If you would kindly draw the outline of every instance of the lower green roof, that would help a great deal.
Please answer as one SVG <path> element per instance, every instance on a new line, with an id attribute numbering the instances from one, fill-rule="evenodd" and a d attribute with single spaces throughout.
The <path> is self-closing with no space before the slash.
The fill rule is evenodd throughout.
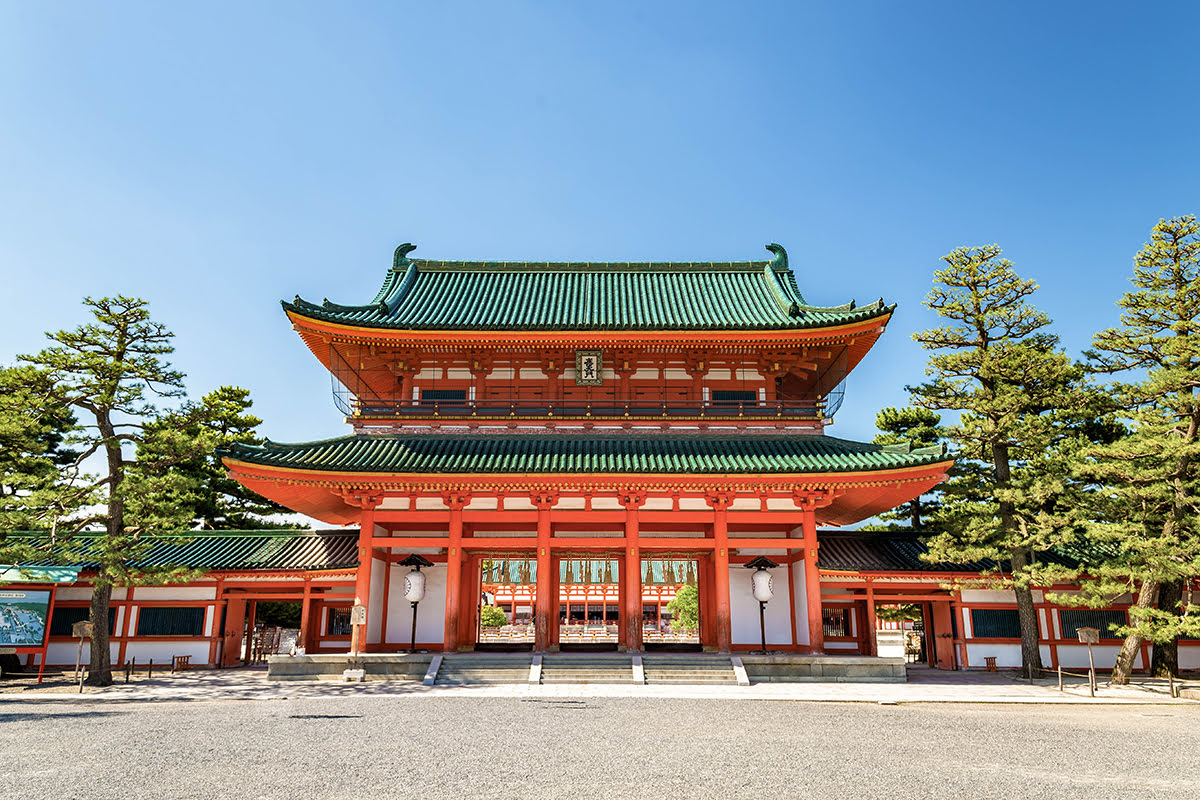
<path id="1" fill-rule="evenodd" d="M 278 570 L 301 571 L 357 567 L 357 532 L 347 536 L 339 531 L 289 530 L 246 530 L 196 531 L 155 536 L 149 550 L 132 565 L 138 567 L 183 567 L 208 570 L 240 571 L 245 570 Z M 90 555 L 101 542 L 97 535 L 83 532 L 66 539 L 49 553 L 54 559 L 21 566 L 33 573 L 45 573 L 57 568 L 46 565 L 69 561 L 76 570 L 97 567 Z M 13 534 L 35 540 L 44 538 L 44 534 L 32 532 Z"/>
<path id="2" fill-rule="evenodd" d="M 910 450 L 905 446 L 881 446 L 819 435 L 778 436 L 745 434 L 719 436 L 651 435 L 647 436 L 529 435 L 385 435 L 361 434 L 314 442 L 291 444 L 268 442 L 260 446 L 236 444 L 221 453 L 224 457 L 260 465 L 326 471 L 449 474 L 481 473 L 782 474 L 872 471 L 932 464 L 948 460 L 943 447 Z"/>

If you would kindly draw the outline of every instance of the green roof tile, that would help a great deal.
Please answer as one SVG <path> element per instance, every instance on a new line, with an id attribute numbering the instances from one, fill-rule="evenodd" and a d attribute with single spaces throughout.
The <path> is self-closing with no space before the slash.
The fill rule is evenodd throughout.
<path id="1" fill-rule="evenodd" d="M 767 246 L 775 256 L 772 260 L 737 262 L 482 262 L 413 260 L 406 257 L 412 246 L 402 244 L 380 290 L 371 302 L 363 305 L 317 304 L 300 299 L 282 303 L 285 309 L 302 316 L 354 326 L 410 330 L 700 330 L 821 328 L 885 316 L 895 308 L 880 301 L 858 308 L 852 303 L 834 308 L 806 305 L 781 245 Z"/>
<path id="2" fill-rule="evenodd" d="M 485 473 L 624 473 L 709 474 L 842 472 L 892 469 L 948 461 L 943 448 L 929 448 L 912 452 L 818 435 L 776 436 L 657 436 L 525 435 L 474 435 L 466 436 L 363 434 L 295 445 L 268 442 L 261 446 L 234 444 L 223 456 L 256 464 L 306 470 L 442 474 Z"/>

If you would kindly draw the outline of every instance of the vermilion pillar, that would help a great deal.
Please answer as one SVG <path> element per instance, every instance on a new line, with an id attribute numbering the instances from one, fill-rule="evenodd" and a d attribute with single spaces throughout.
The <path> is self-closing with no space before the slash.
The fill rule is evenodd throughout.
<path id="1" fill-rule="evenodd" d="M 555 499 L 548 495 L 537 495 L 532 498 L 538 509 L 537 532 L 536 575 L 534 602 L 535 651 L 546 652 L 550 646 L 550 625 L 553 613 L 552 592 L 556 582 L 552 580 L 551 551 L 551 528 L 550 513 Z"/>
<path id="2" fill-rule="evenodd" d="M 714 586 L 716 618 L 717 650 L 722 653 L 729 653 L 732 647 L 729 572 L 728 534 L 727 525 L 727 508 L 732 498 L 725 496 L 714 496 L 707 499 L 714 509 L 713 537 L 714 541 Z"/>
<path id="3" fill-rule="evenodd" d="M 459 632 L 461 600 L 463 509 L 465 498 L 458 496 L 447 496 L 444 500 L 450 509 L 448 532 L 446 600 L 443 650 L 447 652 L 456 652 L 459 645 Z"/>
<path id="4" fill-rule="evenodd" d="M 627 651 L 640 652 L 643 647 L 643 620 L 638 508 L 643 504 L 645 499 L 643 495 L 628 495 L 620 498 L 626 510 L 625 526 L 626 556 L 620 581 L 624 592 L 624 641 Z"/>
<path id="5" fill-rule="evenodd" d="M 804 540 L 805 591 L 809 629 L 809 640 L 810 652 L 816 654 L 824 654 L 824 641 L 822 611 L 818 564 L 818 544 L 814 511 L 805 511 L 802 520 Z"/>
<path id="6" fill-rule="evenodd" d="M 355 594 L 355 605 L 368 609 L 373 556 L 371 540 L 374 535 L 375 501 L 364 500 L 360 520 L 360 533 L 358 547 L 359 562 L 356 573 Z M 356 655 L 367 650 L 367 623 L 353 625 L 351 633 L 351 653 Z"/>
<path id="7" fill-rule="evenodd" d="M 877 621 L 874 596 L 873 582 L 869 579 L 866 580 L 866 618 L 868 651 L 867 655 L 878 656 L 877 637 Z"/>

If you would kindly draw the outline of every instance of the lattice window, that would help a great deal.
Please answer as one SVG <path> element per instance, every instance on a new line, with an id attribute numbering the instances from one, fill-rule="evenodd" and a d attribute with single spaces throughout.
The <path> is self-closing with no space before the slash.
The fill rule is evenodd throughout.
<path id="1" fill-rule="evenodd" d="M 347 636 L 351 635 L 352 626 L 350 621 L 351 613 L 349 608 L 337 608 L 329 610 L 327 619 L 326 636 Z"/>
<path id="2" fill-rule="evenodd" d="M 971 609 L 972 632 L 973 638 L 1021 638 L 1021 633 L 1019 617 L 1016 609 L 977 609 Z"/>
<path id="3" fill-rule="evenodd" d="M 850 609 L 844 608 L 823 608 L 822 613 L 822 620 L 825 637 L 852 637 Z"/>
<path id="4" fill-rule="evenodd" d="M 137 636 L 202 636 L 205 613 L 205 607 L 140 607 L 137 616 Z"/>
<path id="5" fill-rule="evenodd" d="M 1121 626 L 1126 625 L 1126 613 L 1122 610 L 1068 609 L 1059 610 L 1059 616 L 1063 639 L 1077 639 L 1079 627 L 1098 628 L 1100 638 L 1119 638 L 1117 634 L 1112 631 L 1111 626 L 1115 624 Z"/>

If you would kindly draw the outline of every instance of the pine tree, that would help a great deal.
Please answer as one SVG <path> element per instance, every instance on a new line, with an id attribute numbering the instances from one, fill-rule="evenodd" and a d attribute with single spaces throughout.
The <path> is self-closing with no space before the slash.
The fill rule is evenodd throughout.
<path id="1" fill-rule="evenodd" d="M 138 461 L 148 462 L 160 457 L 175 458 L 171 442 L 158 434 L 168 431 L 180 431 L 186 442 L 204 441 L 214 443 L 218 452 L 233 443 L 258 444 L 262 442 L 256 431 L 262 420 L 248 413 L 253 404 L 248 390 L 239 387 L 223 386 L 203 396 L 199 402 L 185 404 L 180 410 L 165 415 L 146 426 L 151 435 L 138 446 Z M 189 479 L 193 487 L 194 524 L 200 528 L 220 530 L 293 528 L 300 526 L 270 519 L 273 515 L 291 513 L 288 509 L 258 495 L 230 477 L 221 460 L 213 449 L 198 451 L 193 448 L 191 457 L 179 460 L 172 469 Z M 155 448 L 167 444 L 166 452 L 156 452 Z"/>
<path id="2" fill-rule="evenodd" d="M 186 572 L 172 568 L 152 569 L 136 566 L 159 536 L 188 529 L 192 516 L 192 480 L 170 468 L 178 461 L 212 445 L 203 439 L 193 440 L 180 430 L 152 425 L 161 413 L 155 402 L 183 397 L 183 376 L 164 359 L 173 351 L 171 334 L 162 324 L 152 321 L 144 300 L 121 297 L 83 300 L 94 320 L 75 329 L 46 334 L 54 344 L 22 360 L 46 372 L 50 403 L 83 416 L 69 441 L 79 449 L 77 464 L 94 455 L 103 460 L 99 477 L 77 474 L 67 476 L 81 497 L 100 494 L 98 507 L 83 503 L 65 512 L 54 524 L 60 535 L 54 543 L 54 556 L 65 562 L 93 561 L 97 564 L 91 600 L 91 620 L 108 620 L 112 586 L 167 582 L 185 577 Z M 90 653 L 90 683 L 107 686 L 112 682 L 108 625 L 93 625 Z M 162 455 L 149 464 L 131 458 L 127 450 L 148 445 Z M 72 535 L 100 524 L 104 531 L 86 539 Z"/>
<path id="3" fill-rule="evenodd" d="M 20 566 L 23 562 L 44 557 L 34 542 L 26 537 L 9 538 L 7 534 L 18 530 L 49 529 L 52 535 L 54 522 L 69 509 L 73 509 L 91 499 L 91 495 L 76 489 L 61 473 L 78 470 L 77 454 L 67 446 L 66 440 L 75 427 L 75 419 L 70 410 L 49 402 L 52 384 L 47 374 L 31 366 L 0 368 L 0 564 Z"/>
<path id="4" fill-rule="evenodd" d="M 1029 304 L 1037 283 L 1020 278 L 997 245 L 958 249 L 942 258 L 946 266 L 935 273 L 935 285 L 925 303 L 950 324 L 913 335 L 931 354 L 926 372 L 931 380 L 911 389 L 915 404 L 925 409 L 961 412 L 959 422 L 948 430 L 960 460 L 960 473 L 943 486 L 943 505 L 937 520 L 938 533 L 928 541 L 931 559 L 964 563 L 984 559 L 1008 565 L 1008 574 L 994 578 L 991 584 L 1011 587 L 1016 596 L 1021 629 L 1022 663 L 1027 671 L 1041 670 L 1038 621 L 1032 591 L 1038 552 L 1051 548 L 1069 523 L 1054 500 L 1064 488 L 1067 443 L 1075 440 L 1068 421 L 1083 415 L 1083 396 L 1077 390 L 1082 371 L 1060 350 L 1048 316 Z"/>
<path id="5" fill-rule="evenodd" d="M 876 427 L 882 432 L 873 439 L 874 444 L 888 445 L 907 444 L 914 450 L 943 444 L 946 432 L 940 425 L 941 416 L 928 409 L 910 406 L 902 408 L 887 407 L 881 410 L 876 417 Z M 929 519 L 937 513 L 942 505 L 936 494 L 931 497 L 922 495 L 892 511 L 877 515 L 883 524 L 879 526 L 871 526 L 867 529 L 893 530 L 900 529 L 919 531 L 925 528 Z"/>
<path id="6" fill-rule="evenodd" d="M 1084 593 L 1100 603 L 1128 591 L 1137 597 L 1130 611 L 1130 625 L 1119 631 L 1126 637 L 1111 675 L 1114 683 L 1127 683 L 1143 639 L 1165 646 L 1182 635 L 1200 635 L 1200 609 L 1182 607 L 1175 590 L 1200 574 L 1200 228 L 1194 215 L 1159 221 L 1134 261 L 1133 289 L 1120 299 L 1121 325 L 1096 334 L 1090 358 L 1094 371 L 1120 376 L 1110 389 L 1130 429 L 1128 435 L 1088 450 L 1080 468 L 1105 489 L 1105 504 L 1098 506 L 1092 533 L 1114 556 L 1093 569 L 1095 580 L 1083 583 Z M 1168 589 L 1166 608 L 1160 608 L 1159 596 L 1164 587 Z"/>

